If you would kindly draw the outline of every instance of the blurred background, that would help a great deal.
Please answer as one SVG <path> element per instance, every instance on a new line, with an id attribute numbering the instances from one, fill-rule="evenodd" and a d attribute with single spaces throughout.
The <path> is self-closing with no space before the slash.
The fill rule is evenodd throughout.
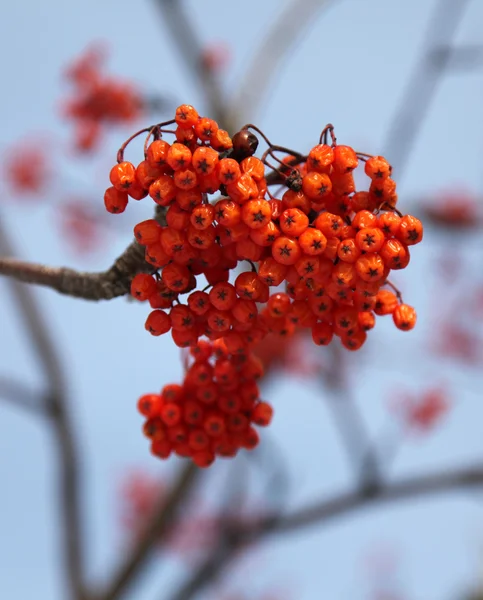
<path id="1" fill-rule="evenodd" d="M 118 147 L 133 131 L 170 117 L 178 104 L 191 103 L 204 115 L 220 119 L 232 133 L 246 122 L 256 123 L 274 142 L 306 153 L 317 142 L 322 127 L 332 122 L 339 142 L 368 153 L 383 154 L 393 165 L 401 212 L 417 215 L 425 224 L 425 242 L 414 250 L 410 266 L 394 278 L 406 301 L 418 309 L 418 328 L 407 334 L 395 329 L 391 320 L 380 320 L 364 348 L 353 354 L 339 348 L 318 348 L 300 339 L 273 361 L 262 394 L 275 408 L 274 420 L 256 451 L 218 462 L 199 477 L 170 534 L 158 543 L 121 597 L 139 600 L 202 598 L 225 600 L 469 600 L 483 593 L 483 507 L 480 487 L 460 488 L 458 478 L 435 494 L 405 493 L 403 500 L 363 502 L 332 517 L 263 538 L 236 553 L 188 595 L 175 595 L 212 552 L 217 545 L 220 514 L 283 514 L 348 494 L 371 495 L 360 491 L 370 456 L 376 456 L 384 486 L 483 467 L 482 419 L 483 307 L 481 172 L 483 128 L 480 120 L 483 91 L 482 3 L 475 0 L 375 0 L 202 2 L 165 0 L 67 3 L 19 0 L 4 5 L 0 28 L 2 56 L 0 219 L 4 230 L 2 252 L 43 264 L 93 271 L 105 270 L 132 240 L 132 225 L 150 216 L 150 207 L 139 202 L 117 217 L 106 214 L 101 200 Z M 94 591 L 102 590 L 127 556 L 157 497 L 167 493 L 184 461 L 175 457 L 164 463 L 150 455 L 135 405 L 138 397 L 182 378 L 182 362 L 169 337 L 153 338 L 143 329 L 147 309 L 124 298 L 98 303 L 68 298 L 38 287 L 33 291 L 67 380 L 68 404 L 78 445 L 87 580 Z M 45 416 L 1 399 L 3 385 L 12 380 L 41 395 L 46 383 L 18 298 L 11 294 L 9 279 L 0 280 L 0 599 L 70 599 L 65 576 L 59 502 L 58 451 Z M 81 59 L 97 66 L 106 84 L 95 99 L 71 71 Z"/>

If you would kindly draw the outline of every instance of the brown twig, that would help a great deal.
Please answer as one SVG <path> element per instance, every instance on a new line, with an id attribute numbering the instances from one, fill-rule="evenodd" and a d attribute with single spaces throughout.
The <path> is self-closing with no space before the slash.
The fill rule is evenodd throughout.
<path id="1" fill-rule="evenodd" d="M 96 273 L 82 272 L 63 267 L 49 267 L 44 265 L 27 262 L 13 258 L 0 258 L 0 275 L 5 275 L 22 282 L 45 286 L 67 295 L 92 301 L 107 300 L 128 294 L 130 290 L 131 281 L 134 275 L 141 272 L 149 272 L 153 270 L 152 266 L 145 262 L 144 255 L 144 249 L 137 242 L 133 242 L 107 271 Z"/>
<path id="2" fill-rule="evenodd" d="M 168 32 L 171 36 L 173 43 L 177 48 L 190 73 L 198 83 L 199 88 L 203 91 L 209 112 L 209 116 L 217 121 L 224 129 L 231 130 L 230 122 L 227 118 L 226 105 L 223 92 L 215 73 L 203 60 L 203 46 L 197 31 L 186 14 L 182 3 L 178 0 L 155 0 L 166 23 Z"/>
<path id="3" fill-rule="evenodd" d="M 97 596 L 95 600 L 117 600 L 126 592 L 128 588 L 141 573 L 142 568 L 146 566 L 148 556 L 162 536 L 167 531 L 178 511 L 182 502 L 192 487 L 200 470 L 192 463 L 188 463 L 181 471 L 167 499 L 163 496 L 159 502 L 137 543 L 126 559 L 120 566 L 104 592 Z"/>
<path id="4" fill-rule="evenodd" d="M 65 558 L 68 581 L 72 596 L 77 600 L 83 600 L 85 596 L 83 573 L 83 553 L 79 481 L 78 451 L 73 428 L 67 406 L 67 391 L 61 361 L 47 325 L 30 287 L 21 285 L 17 280 L 10 279 L 9 283 L 18 309 L 23 316 L 25 326 L 32 343 L 32 348 L 44 373 L 48 387 L 45 405 L 46 414 L 50 417 L 57 446 L 57 456 L 59 461 L 60 507 L 59 515 L 61 520 L 60 530 L 64 546 L 62 554 Z M 8 233 L 0 217 L 0 254 L 14 255 L 13 246 L 9 239 Z"/>

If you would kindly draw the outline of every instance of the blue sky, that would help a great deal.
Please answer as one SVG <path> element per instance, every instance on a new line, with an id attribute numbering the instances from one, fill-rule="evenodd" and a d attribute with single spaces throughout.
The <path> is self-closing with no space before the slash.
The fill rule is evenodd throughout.
<path id="1" fill-rule="evenodd" d="M 58 343 L 69 379 L 70 401 L 83 451 L 89 575 L 103 580 L 123 550 L 117 517 L 119 480 L 133 466 L 158 474 L 170 473 L 177 463 L 160 464 L 150 457 L 135 409 L 137 396 L 180 378 L 181 364 L 168 338 L 150 338 L 143 327 L 147 307 L 119 300 L 97 304 L 66 298 L 41 288 L 36 292 Z M 246 116 L 279 143 L 303 150 L 313 145 L 326 122 L 334 123 L 339 141 L 377 154 L 421 44 L 434 0 L 334 0 L 327 12 L 321 11 L 288 54 L 257 114 Z M 250 591 L 283 584 L 297 600 L 366 600 L 371 585 L 365 555 L 380 544 L 396 549 L 398 578 L 409 600 L 452 600 L 480 576 L 483 539 L 481 496 L 458 493 L 373 509 L 324 526 L 267 541 L 260 548 L 263 570 L 234 572 L 236 586 L 249 580 Z M 204 110 L 202 98 L 172 45 L 153 2 L 87 1 L 73 4 L 54 0 L 44 4 L 19 0 L 4 5 L 0 29 L 4 91 L 0 98 L 2 149 L 29 133 L 50 131 L 66 142 L 70 132 L 58 115 L 59 100 L 66 90 L 60 78 L 61 70 L 92 41 L 106 39 L 110 49 L 109 69 L 139 83 L 146 91 L 171 94 Z M 481 373 L 427 356 L 426 341 L 434 326 L 433 316 L 441 304 L 435 262 L 450 245 L 466 247 L 466 240 L 428 231 L 424 245 L 414 250 L 410 267 L 395 278 L 419 313 L 418 330 L 408 335 L 394 330 L 390 322 L 379 323 L 365 349 L 350 358 L 354 395 L 373 434 L 384 426 L 387 400 L 401 388 L 416 390 L 443 382 L 454 394 L 455 409 L 430 438 L 411 440 L 398 454 L 392 477 L 475 462 L 483 455 Z M 56 479 L 52 442 L 44 422 L 0 402 L 0 581 L 0 598 L 62 600 L 65 596 L 58 566 Z M 480 119 L 483 77 L 477 72 L 452 74 L 441 83 L 399 188 L 402 210 L 415 209 L 415 198 L 459 185 L 479 193 L 482 149 Z M 324 390 L 309 382 L 284 378 L 265 391 L 277 410 L 271 431 L 293 475 L 289 505 L 294 507 L 350 485 L 350 471 L 324 405 Z M 129 206 L 118 233 L 110 235 L 106 249 L 92 257 L 74 256 L 54 232 L 49 206 L 17 203 L 1 185 L 0 210 L 22 257 L 38 262 L 96 270 L 104 269 L 130 240 L 130 227 L 150 211 L 147 205 Z M 223 86 L 231 94 L 282 3 L 275 0 L 237 3 L 189 1 L 185 3 L 205 42 L 225 40 L 233 53 Z M 0 279 L 0 370 L 38 387 L 42 380 L 4 281 Z M 67 152 L 55 152 L 57 185 L 73 192 L 84 191 L 102 200 L 110 164 L 127 131 L 113 131 L 98 162 L 75 157 Z M 187 571 L 175 559 L 161 555 L 128 599 L 163 600 L 163 591 Z M 483 5 L 473 0 L 457 35 L 458 42 L 479 43 Z M 482 249 L 475 245 L 463 264 L 464 273 L 477 273 Z M 213 470 L 222 476 L 230 466 L 224 462 Z"/>

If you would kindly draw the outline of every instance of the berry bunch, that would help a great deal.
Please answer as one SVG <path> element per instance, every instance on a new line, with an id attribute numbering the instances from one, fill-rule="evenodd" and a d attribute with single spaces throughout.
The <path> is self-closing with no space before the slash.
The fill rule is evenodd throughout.
<path id="1" fill-rule="evenodd" d="M 90 48 L 69 67 L 66 72 L 66 77 L 75 88 L 71 98 L 65 101 L 63 111 L 66 117 L 75 123 L 75 144 L 77 149 L 81 151 L 88 151 L 93 149 L 101 136 L 102 129 L 106 124 L 130 122 L 139 117 L 143 110 L 142 98 L 137 89 L 130 83 L 105 75 L 102 70 L 105 57 L 101 49 L 97 47 Z"/>
<path id="2" fill-rule="evenodd" d="M 144 433 L 151 441 L 151 450 L 154 455 L 166 459 L 173 451 L 180 456 L 189 457 L 200 467 L 206 467 L 212 464 L 216 456 L 234 457 L 240 448 L 253 449 L 259 444 L 259 436 L 253 425 L 265 426 L 270 423 L 272 416 L 272 407 L 259 399 L 259 390 L 256 382 L 263 374 L 263 368 L 259 360 L 252 354 L 231 354 L 222 338 L 213 342 L 201 340 L 190 348 L 191 363 L 187 368 L 183 385 L 172 384 L 164 386 L 160 394 L 147 394 L 138 399 L 138 409 L 145 418 Z"/>
<path id="3" fill-rule="evenodd" d="M 422 222 L 410 215 L 403 216 L 397 209 L 396 185 L 391 176 L 391 167 L 383 157 L 357 153 L 350 146 L 338 145 L 331 125 L 327 126 L 307 156 L 274 144 L 256 127 L 248 124 L 231 138 L 214 120 L 200 116 L 191 105 L 179 106 L 174 119 L 140 131 L 127 140 L 118 153 L 118 159 L 110 174 L 111 186 L 104 195 L 105 208 L 112 213 L 123 213 L 130 199 L 139 200 L 149 195 L 156 204 L 158 217 L 138 223 L 133 231 L 138 242 L 145 247 L 145 260 L 153 266 L 153 274 L 137 274 L 132 281 L 131 294 L 140 301 L 148 301 L 152 309 L 144 327 L 155 336 L 170 332 L 176 345 L 195 348 L 202 336 L 225 345 L 233 367 L 250 356 L 251 348 L 271 333 L 290 337 L 298 328 L 309 328 L 315 345 L 328 345 L 336 335 L 348 350 L 357 350 L 366 342 L 367 332 L 375 326 L 375 315 L 392 314 L 396 327 L 410 331 L 416 323 L 415 309 L 403 303 L 399 292 L 387 279 L 391 270 L 405 269 L 409 262 L 409 247 L 422 241 Z M 136 166 L 124 159 L 124 151 L 132 139 L 146 132 L 145 159 Z M 361 161 L 370 180 L 368 191 L 355 191 L 354 171 Z M 254 156 L 259 143 L 256 131 L 269 146 L 260 158 Z M 275 184 L 285 190 L 278 199 L 269 190 Z M 169 133 L 176 137 L 171 145 L 162 136 Z M 200 290 L 198 277 L 203 276 L 208 284 Z"/>

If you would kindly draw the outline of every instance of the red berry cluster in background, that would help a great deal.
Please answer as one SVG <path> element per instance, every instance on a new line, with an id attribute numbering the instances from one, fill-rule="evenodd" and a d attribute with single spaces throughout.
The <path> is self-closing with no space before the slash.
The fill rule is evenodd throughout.
<path id="1" fill-rule="evenodd" d="M 73 121 L 75 125 L 75 143 L 76 149 L 84 152 L 92 150 L 96 145 L 102 133 L 103 126 L 122 123 L 128 123 L 140 117 L 143 111 L 143 103 L 141 95 L 134 85 L 121 79 L 108 76 L 102 72 L 105 59 L 104 52 L 98 47 L 91 47 L 66 70 L 66 78 L 74 87 L 71 98 L 64 103 L 63 112 L 68 119 Z"/>
<path id="2" fill-rule="evenodd" d="M 216 456 L 234 457 L 240 448 L 253 449 L 259 444 L 259 437 L 254 425 L 265 426 L 270 423 L 272 416 L 272 407 L 259 399 L 259 391 L 256 381 L 264 374 L 261 362 L 251 353 L 231 354 L 222 338 L 213 342 L 201 340 L 190 348 L 192 363 L 187 369 L 182 385 L 172 384 L 164 386 L 160 394 L 147 394 L 138 399 L 138 409 L 145 418 L 144 433 L 151 441 L 151 452 L 156 456 L 166 459 L 174 452 L 180 456 L 189 457 L 200 467 L 206 467 L 212 464 Z"/>
<path id="3" fill-rule="evenodd" d="M 133 231 L 138 242 L 145 247 L 145 260 L 153 266 L 153 274 L 137 274 L 132 281 L 131 294 L 140 301 L 148 301 L 152 309 L 144 327 L 155 336 L 170 332 L 176 345 L 194 348 L 202 336 L 225 344 L 232 370 L 249 357 L 251 348 L 271 333 L 287 338 L 299 328 L 309 328 L 316 345 L 328 345 L 336 335 L 346 349 L 357 350 L 363 345 L 377 315 L 391 315 L 397 328 L 410 331 L 416 323 L 416 310 L 402 302 L 401 295 L 388 280 L 389 271 L 406 268 L 410 260 L 409 247 L 423 240 L 422 222 L 410 215 L 403 215 L 396 209 L 397 197 L 391 167 L 384 158 L 355 152 L 351 147 L 337 144 L 332 125 L 327 126 L 307 156 L 271 143 L 259 129 L 248 124 L 232 137 L 213 120 L 200 116 L 190 104 L 177 108 L 175 119 L 134 133 L 119 150 L 117 163 L 110 172 L 111 185 L 104 195 L 105 208 L 112 213 L 123 213 L 130 198 L 138 201 L 149 195 L 158 207 L 158 217 L 137 224 Z M 145 157 L 137 166 L 124 160 L 124 151 L 132 139 L 146 132 Z M 370 180 L 369 190 L 356 192 L 354 172 L 361 161 Z M 260 141 L 253 130 L 262 136 L 268 147 L 260 159 L 254 156 Z M 214 449 L 195 459 L 201 465 L 212 461 Z M 269 189 L 275 185 L 285 190 L 276 198 Z M 176 137 L 171 145 L 162 137 L 165 133 Z M 201 275 L 208 285 L 198 285 Z"/>

